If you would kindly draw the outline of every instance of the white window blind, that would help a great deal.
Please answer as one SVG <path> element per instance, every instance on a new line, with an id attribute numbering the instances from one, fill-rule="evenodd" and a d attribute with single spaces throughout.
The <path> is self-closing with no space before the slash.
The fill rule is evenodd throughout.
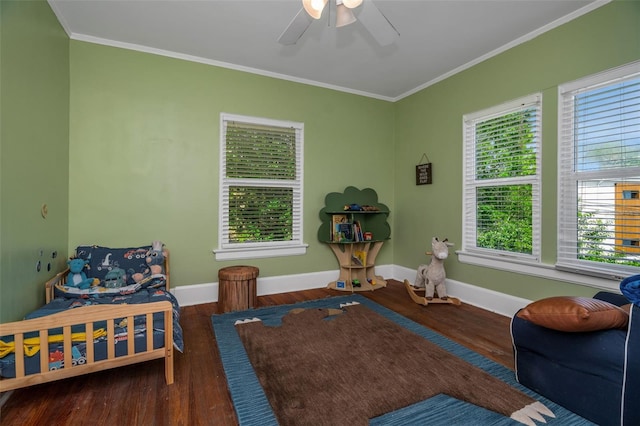
<path id="1" fill-rule="evenodd" d="M 221 114 L 221 141 L 220 242 L 219 257 L 232 258 L 265 257 L 300 253 L 290 248 L 303 247 L 302 239 L 302 156 L 303 124 L 297 123 L 225 114 Z M 237 253 L 235 257 L 225 257 L 224 251 Z"/>
<path id="2" fill-rule="evenodd" d="M 560 86 L 559 93 L 559 205 L 557 268 L 617 279 L 639 271 L 640 263 L 640 61 L 626 66 Z"/>
<path id="3" fill-rule="evenodd" d="M 540 159 L 541 95 L 534 95 L 464 116 L 464 175 L 463 208 L 463 250 L 469 252 L 490 252 L 530 261 L 539 259 L 540 245 Z"/>

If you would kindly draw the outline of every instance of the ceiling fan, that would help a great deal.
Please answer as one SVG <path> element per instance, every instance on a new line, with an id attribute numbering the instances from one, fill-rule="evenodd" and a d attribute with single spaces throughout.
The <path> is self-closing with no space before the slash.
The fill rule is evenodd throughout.
<path id="1" fill-rule="evenodd" d="M 313 22 L 320 19 L 327 3 L 331 2 L 328 7 L 330 15 L 335 15 L 335 27 L 342 27 L 358 21 L 367 29 L 378 43 L 382 46 L 390 45 L 400 35 L 396 29 L 375 5 L 371 0 L 302 0 L 303 6 L 277 40 L 284 45 L 293 45 L 298 41 Z M 357 18 L 352 11 L 359 8 Z M 332 26 L 332 20 L 329 18 L 329 25 Z"/>

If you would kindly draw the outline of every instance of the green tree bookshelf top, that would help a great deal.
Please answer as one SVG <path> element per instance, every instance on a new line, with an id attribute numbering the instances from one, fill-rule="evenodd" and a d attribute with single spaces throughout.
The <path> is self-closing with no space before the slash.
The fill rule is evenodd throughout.
<path id="1" fill-rule="evenodd" d="M 390 212 L 387 206 L 378 202 L 378 196 L 374 189 L 368 188 L 361 190 L 349 185 L 342 193 L 334 192 L 327 194 L 325 198 L 325 206 L 319 213 L 321 224 L 318 230 L 318 239 L 323 242 L 330 243 L 335 243 L 331 240 L 333 221 L 333 215 L 343 215 L 347 216 L 349 221 L 358 221 L 362 228 L 362 232 L 371 232 L 373 235 L 372 241 L 382 241 L 390 238 L 390 227 L 387 221 L 388 216 Z M 378 209 L 375 211 L 359 211 L 345 210 L 345 207 L 353 204 L 357 204 L 361 206 L 371 206 Z"/>

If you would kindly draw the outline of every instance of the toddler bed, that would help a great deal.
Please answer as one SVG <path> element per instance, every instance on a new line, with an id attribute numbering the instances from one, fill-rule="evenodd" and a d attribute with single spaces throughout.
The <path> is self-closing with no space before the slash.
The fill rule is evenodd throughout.
<path id="1" fill-rule="evenodd" d="M 86 275 L 94 285 L 83 289 L 74 286 L 68 269 L 58 274 L 45 284 L 46 305 L 27 315 L 24 320 L 0 325 L 0 392 L 164 357 L 166 384 L 173 383 L 173 349 L 183 350 L 182 331 L 179 322 L 180 309 L 177 300 L 169 291 L 169 254 L 158 241 L 149 246 L 115 249 L 97 246 L 82 246 L 77 248 L 76 257 L 84 260 L 87 268 Z"/>

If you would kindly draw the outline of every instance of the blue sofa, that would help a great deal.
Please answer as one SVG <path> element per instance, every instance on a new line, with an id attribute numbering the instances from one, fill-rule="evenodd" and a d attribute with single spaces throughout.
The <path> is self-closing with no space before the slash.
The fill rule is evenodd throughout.
<path id="1" fill-rule="evenodd" d="M 640 305 L 636 302 L 630 308 L 628 328 L 580 332 L 559 331 L 541 326 L 515 315 L 511 324 L 511 332 L 514 346 L 516 375 L 518 382 L 575 413 L 599 425 L 640 426 Z M 631 303 L 622 295 L 606 292 L 599 292 L 593 297 L 620 306 Z"/>

